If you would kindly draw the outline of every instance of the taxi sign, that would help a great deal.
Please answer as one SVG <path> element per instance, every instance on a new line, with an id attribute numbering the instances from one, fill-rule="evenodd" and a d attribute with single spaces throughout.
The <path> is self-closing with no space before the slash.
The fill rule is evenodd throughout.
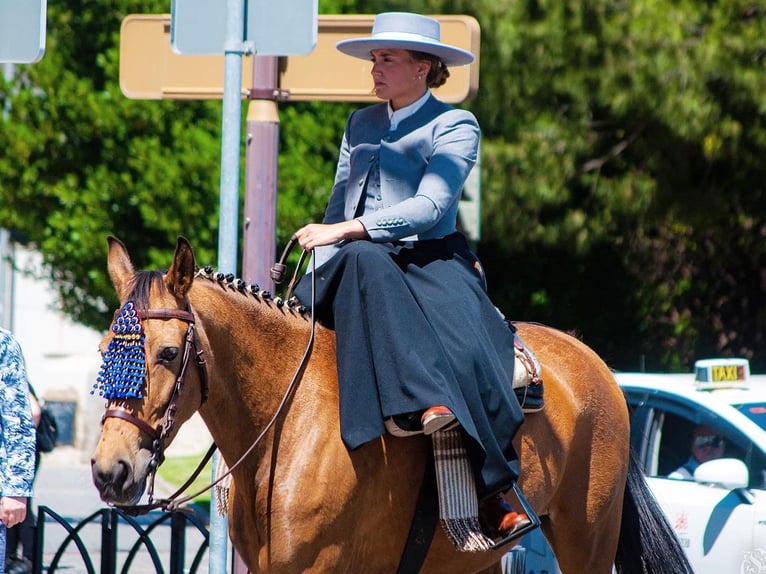
<path id="1" fill-rule="evenodd" d="M 695 385 L 697 389 L 704 390 L 711 390 L 719 388 L 745 388 L 750 375 L 749 362 L 747 359 L 735 358 L 729 359 L 721 358 L 700 360 L 695 362 Z"/>

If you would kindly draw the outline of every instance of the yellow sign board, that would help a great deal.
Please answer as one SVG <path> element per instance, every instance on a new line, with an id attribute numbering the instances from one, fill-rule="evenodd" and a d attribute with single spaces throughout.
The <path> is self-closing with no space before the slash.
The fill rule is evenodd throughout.
<path id="1" fill-rule="evenodd" d="M 170 39 L 171 14 L 147 15 L 140 14 L 127 16 L 122 22 L 120 40 L 120 86 L 124 95 L 133 99 L 221 99 L 223 95 L 224 73 L 224 56 L 181 55 L 172 51 Z M 243 62 L 243 96 L 252 85 L 252 58 L 244 57 Z"/>
<path id="2" fill-rule="evenodd" d="M 120 87 L 125 96 L 135 99 L 221 99 L 223 95 L 224 73 L 224 56 L 181 55 L 172 51 L 170 38 L 171 18 L 169 14 L 155 15 L 130 15 L 122 21 L 120 44 Z M 279 57 L 279 90 L 291 101 L 378 101 L 372 93 L 371 62 L 345 55 L 334 49 L 337 42 L 348 38 L 368 36 L 373 26 L 374 15 L 319 15 L 317 47 L 309 55 Z M 478 86 L 480 32 L 478 22 L 469 16 L 445 15 L 436 17 L 441 24 L 441 41 L 470 51 L 478 57 L 471 66 L 451 67 L 448 83 L 433 91 L 443 101 L 457 103 L 475 96 Z M 242 72 L 242 93 L 245 98 L 253 86 L 252 57 L 244 56 Z"/>

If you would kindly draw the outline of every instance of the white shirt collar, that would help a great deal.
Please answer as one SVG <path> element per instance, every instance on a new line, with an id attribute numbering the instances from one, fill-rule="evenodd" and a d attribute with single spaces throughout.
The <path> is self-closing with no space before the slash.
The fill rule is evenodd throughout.
<path id="1" fill-rule="evenodd" d="M 393 110 L 389 101 L 387 106 L 388 110 L 388 114 L 390 122 L 389 131 L 397 129 L 399 123 L 403 120 L 417 112 L 425 103 L 431 94 L 430 89 L 427 89 L 423 96 L 411 104 L 397 110 Z"/>

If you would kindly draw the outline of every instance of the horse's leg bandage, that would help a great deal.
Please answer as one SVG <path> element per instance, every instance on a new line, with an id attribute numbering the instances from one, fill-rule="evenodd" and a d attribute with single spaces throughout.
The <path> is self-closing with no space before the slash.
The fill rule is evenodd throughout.
<path id="1" fill-rule="evenodd" d="M 440 522 L 445 532 L 457 550 L 465 552 L 485 551 L 493 545 L 493 541 L 483 533 L 479 523 L 477 491 L 473 474 L 460 430 L 454 429 L 446 431 L 437 431 L 431 435 L 433 446 L 439 503 Z"/>

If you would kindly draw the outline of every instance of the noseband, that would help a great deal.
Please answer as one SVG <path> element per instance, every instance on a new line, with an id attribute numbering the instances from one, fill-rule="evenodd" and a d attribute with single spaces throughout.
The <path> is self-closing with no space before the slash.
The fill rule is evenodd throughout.
<path id="1" fill-rule="evenodd" d="M 153 496 L 154 478 L 157 469 L 164 459 L 165 442 L 174 428 L 177 408 L 177 401 L 184 386 L 184 379 L 193 350 L 196 360 L 201 388 L 201 400 L 200 407 L 207 400 L 209 389 L 206 365 L 202 350 L 198 348 L 198 343 L 195 334 L 195 318 L 191 310 L 173 309 L 145 309 L 136 311 L 137 316 L 141 321 L 150 319 L 167 320 L 175 319 L 183 321 L 188 324 L 184 342 L 182 361 L 170 400 L 166 408 L 161 424 L 155 428 L 145 421 L 136 417 L 123 408 L 110 408 L 106 410 L 102 418 L 102 425 L 107 418 L 117 418 L 131 423 L 152 438 L 152 456 L 149 462 L 149 486 L 148 491 L 150 502 Z"/>

